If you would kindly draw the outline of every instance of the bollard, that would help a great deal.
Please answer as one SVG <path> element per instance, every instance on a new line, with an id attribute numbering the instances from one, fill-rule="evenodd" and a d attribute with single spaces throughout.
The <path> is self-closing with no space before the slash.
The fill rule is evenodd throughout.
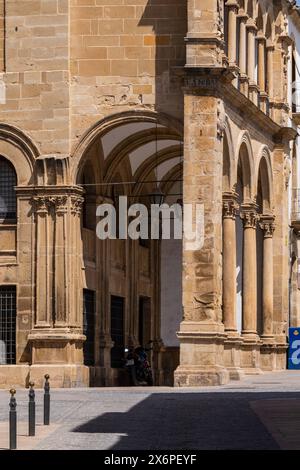
<path id="1" fill-rule="evenodd" d="M 9 414 L 9 449 L 14 451 L 17 447 L 17 416 L 16 407 L 17 405 L 15 396 L 16 392 L 16 390 L 14 389 L 10 389 L 10 393 L 11 395 L 9 405 L 10 409 Z"/>
<path id="2" fill-rule="evenodd" d="M 29 426 L 28 431 L 29 436 L 35 436 L 35 392 L 33 388 L 34 387 L 34 383 L 33 382 L 29 382 L 30 389 L 29 390 L 29 403 L 28 407 L 29 415 Z"/>
<path id="3" fill-rule="evenodd" d="M 45 378 L 44 391 L 44 425 L 49 425 L 50 423 L 50 387 L 49 380 L 50 376 L 47 374 L 43 377 Z"/>

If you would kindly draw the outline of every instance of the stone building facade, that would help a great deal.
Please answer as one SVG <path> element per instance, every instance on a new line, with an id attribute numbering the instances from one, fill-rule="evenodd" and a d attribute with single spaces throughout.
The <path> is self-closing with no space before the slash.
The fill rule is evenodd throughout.
<path id="1" fill-rule="evenodd" d="M 26 384 L 30 378 L 40 385 L 46 372 L 50 374 L 53 386 L 112 385 L 126 382 L 120 362 L 124 345 L 153 341 L 152 362 L 156 384 L 183 386 L 219 384 L 251 374 L 285 368 L 289 306 L 289 166 L 296 132 L 291 123 L 292 111 L 289 98 L 289 71 L 293 41 L 288 28 L 291 3 L 283 0 L 33 0 L 0 0 L 0 219 L 0 310 L 1 314 L 0 387 Z M 205 242 L 201 250 L 191 251 L 178 240 L 99 240 L 96 235 L 96 207 L 104 201 L 118 205 L 118 196 L 126 195 L 130 201 L 148 203 L 157 183 L 167 202 L 203 203 Z"/>

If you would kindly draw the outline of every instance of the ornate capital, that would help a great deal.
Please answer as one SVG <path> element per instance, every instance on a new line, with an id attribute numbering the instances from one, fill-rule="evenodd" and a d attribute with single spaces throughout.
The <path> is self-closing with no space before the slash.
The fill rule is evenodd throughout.
<path id="1" fill-rule="evenodd" d="M 49 210 L 49 198 L 45 196 L 35 196 L 31 199 L 31 203 L 35 212 L 38 214 L 48 214 Z"/>
<path id="2" fill-rule="evenodd" d="M 61 215 L 67 212 L 68 208 L 67 209 L 68 196 L 62 195 L 56 195 L 58 196 L 53 196 L 49 197 L 49 199 L 51 203 L 54 208 L 56 214 Z"/>
<path id="3" fill-rule="evenodd" d="M 82 206 L 84 201 L 84 198 L 76 195 L 77 196 L 71 196 L 71 213 L 76 215 L 80 215 L 82 210 Z"/>
<path id="4" fill-rule="evenodd" d="M 272 238 L 274 233 L 275 229 L 274 217 L 266 216 L 261 216 L 259 224 L 260 228 L 263 230 L 264 234 L 264 238 Z"/>
<path id="5" fill-rule="evenodd" d="M 243 220 L 244 224 L 244 228 L 251 228 L 255 229 L 257 225 L 258 216 L 257 212 L 257 208 L 255 204 L 243 204 L 241 207 L 241 213 L 240 215 Z"/>
<path id="6" fill-rule="evenodd" d="M 237 214 L 238 208 L 239 207 L 236 201 L 237 194 L 233 193 L 226 193 L 224 194 L 223 195 L 223 218 L 226 219 L 235 219 Z"/>

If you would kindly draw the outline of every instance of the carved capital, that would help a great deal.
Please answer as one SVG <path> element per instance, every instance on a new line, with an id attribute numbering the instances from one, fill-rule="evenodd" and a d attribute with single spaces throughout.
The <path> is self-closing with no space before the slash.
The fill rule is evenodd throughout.
<path id="1" fill-rule="evenodd" d="M 57 196 L 53 196 L 49 197 L 49 199 L 51 203 L 54 208 L 55 212 L 57 215 L 61 215 L 67 212 L 67 207 L 68 197 L 64 195 L 59 195 Z"/>
<path id="2" fill-rule="evenodd" d="M 240 215 L 244 223 L 244 228 L 251 228 L 255 229 L 257 225 L 258 217 L 259 219 L 256 208 L 257 209 L 255 204 L 243 204 L 241 207 L 241 213 Z"/>
<path id="3" fill-rule="evenodd" d="M 76 195 L 77 196 L 71 196 L 71 213 L 76 215 L 80 215 L 82 210 L 82 206 L 84 201 L 84 198 Z"/>
<path id="4" fill-rule="evenodd" d="M 31 200 L 31 204 L 35 213 L 40 214 L 48 214 L 49 210 L 49 198 L 45 196 L 34 196 Z"/>
<path id="5" fill-rule="evenodd" d="M 223 218 L 226 219 L 233 219 L 233 221 L 236 217 L 237 213 L 239 207 L 236 201 L 236 194 L 234 193 L 227 193 L 223 194 Z"/>
<path id="6" fill-rule="evenodd" d="M 274 233 L 275 229 L 274 217 L 268 217 L 262 216 L 260 219 L 259 225 L 262 230 L 263 230 L 264 234 L 264 238 L 272 238 Z"/>

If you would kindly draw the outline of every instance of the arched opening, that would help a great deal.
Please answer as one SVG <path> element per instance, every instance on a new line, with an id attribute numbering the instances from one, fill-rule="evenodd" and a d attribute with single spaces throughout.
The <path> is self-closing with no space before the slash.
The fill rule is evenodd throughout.
<path id="1" fill-rule="evenodd" d="M 222 183 L 223 188 L 223 192 L 225 191 L 229 191 L 230 189 L 230 156 L 228 140 L 226 133 L 224 133 L 223 142 L 223 185 Z"/>
<path id="2" fill-rule="evenodd" d="M 17 176 L 13 165 L 5 158 L 0 156 L 0 221 L 6 223 L 16 223 L 17 215 L 17 203 L 15 187 L 17 186 Z"/>
<path id="3" fill-rule="evenodd" d="M 176 336 L 182 316 L 181 285 L 181 267 L 182 239 L 168 239 L 151 239 L 151 202 L 161 194 L 166 204 L 182 203 L 182 144 L 179 133 L 172 126 L 168 127 L 166 120 L 141 119 L 131 120 L 124 115 L 123 121 L 117 124 L 112 121 L 111 128 L 107 123 L 91 141 L 78 162 L 79 171 L 77 181 L 85 190 L 82 233 L 84 270 L 83 283 L 85 334 L 89 336 L 93 354 L 86 354 L 86 365 L 91 366 L 91 385 L 127 385 L 131 380 L 122 362 L 125 346 L 137 346 L 152 339 L 154 349 L 149 353 L 157 385 L 172 385 L 173 373 L 179 362 L 179 344 Z M 115 238 L 107 237 L 103 240 L 99 236 L 100 224 L 106 216 L 96 216 L 96 212 L 102 204 L 107 204 L 115 210 L 116 224 Z M 148 230 L 147 238 L 143 236 L 145 226 Z M 132 238 L 133 226 L 137 236 Z M 139 224 L 136 219 L 142 215 Z"/>

